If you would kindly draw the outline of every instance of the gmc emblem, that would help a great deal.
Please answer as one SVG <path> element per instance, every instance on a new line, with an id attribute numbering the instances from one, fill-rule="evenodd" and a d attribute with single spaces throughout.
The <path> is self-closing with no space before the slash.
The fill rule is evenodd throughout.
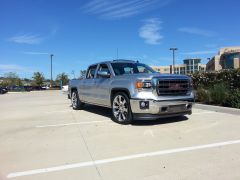
<path id="1" fill-rule="evenodd" d="M 170 84 L 169 86 L 169 90 L 182 90 L 183 89 L 180 84 L 176 83 L 174 84 Z"/>

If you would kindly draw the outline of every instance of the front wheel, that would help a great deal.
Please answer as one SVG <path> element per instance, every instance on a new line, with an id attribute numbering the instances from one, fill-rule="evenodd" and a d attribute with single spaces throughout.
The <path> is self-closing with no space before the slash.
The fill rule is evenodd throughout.
<path id="1" fill-rule="evenodd" d="M 131 123 L 133 118 L 132 119 L 132 114 L 131 110 L 130 103 L 128 96 L 124 93 L 120 92 L 115 94 L 112 100 L 112 108 L 113 120 L 118 123 L 123 124 L 129 124 Z"/>

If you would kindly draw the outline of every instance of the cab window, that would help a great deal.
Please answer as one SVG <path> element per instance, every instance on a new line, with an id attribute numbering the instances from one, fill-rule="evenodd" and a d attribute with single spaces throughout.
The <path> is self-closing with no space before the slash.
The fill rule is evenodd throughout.
<path id="1" fill-rule="evenodd" d="M 108 64 L 100 64 L 98 70 L 98 71 L 102 72 L 106 72 L 106 73 L 110 74 L 110 71 L 107 65 Z M 101 78 L 101 76 L 97 75 L 98 78 Z"/>
<path id="2" fill-rule="evenodd" d="M 97 66 L 98 65 L 93 65 L 95 66 L 90 66 L 87 73 L 87 79 L 91 79 L 94 78 Z"/>

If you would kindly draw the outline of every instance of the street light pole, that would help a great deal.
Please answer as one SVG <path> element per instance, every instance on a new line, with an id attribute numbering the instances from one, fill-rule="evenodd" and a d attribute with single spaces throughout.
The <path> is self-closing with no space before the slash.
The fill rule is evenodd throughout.
<path id="1" fill-rule="evenodd" d="M 169 51 L 170 49 L 173 53 L 173 63 L 172 70 L 172 74 L 175 74 L 175 51 L 179 49 L 177 48 L 170 48 Z"/>
<path id="2" fill-rule="evenodd" d="M 53 80 L 52 77 L 52 59 L 54 55 L 52 54 L 50 54 L 51 66 L 51 87 L 52 85 Z"/>

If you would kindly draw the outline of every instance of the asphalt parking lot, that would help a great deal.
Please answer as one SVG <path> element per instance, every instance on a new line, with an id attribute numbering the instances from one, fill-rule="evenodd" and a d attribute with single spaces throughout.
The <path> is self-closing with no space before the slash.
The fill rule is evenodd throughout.
<path id="1" fill-rule="evenodd" d="M 112 122 L 110 109 L 93 106 L 88 106 L 83 110 L 75 111 L 71 109 L 69 100 L 59 91 L 44 91 L 42 92 L 16 93 L 1 95 L 0 100 L 0 179 L 35 180 L 114 180 L 131 180 L 190 179 L 227 179 L 225 180 L 240 179 L 240 118 L 238 114 L 232 114 L 194 108 L 192 115 L 181 118 L 170 118 L 153 121 L 138 121 L 131 125 L 120 125 Z"/>

